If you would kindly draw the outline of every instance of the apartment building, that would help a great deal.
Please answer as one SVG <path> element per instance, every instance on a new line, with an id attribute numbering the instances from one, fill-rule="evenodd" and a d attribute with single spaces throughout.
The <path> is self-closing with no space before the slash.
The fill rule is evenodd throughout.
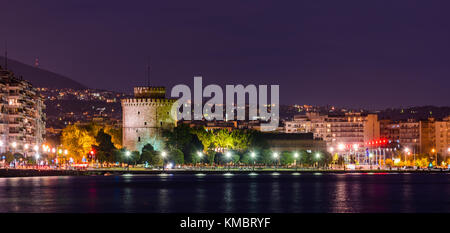
<path id="1" fill-rule="evenodd" d="M 8 152 L 26 154 L 33 151 L 34 146 L 40 146 L 44 140 L 45 130 L 45 114 L 42 112 L 45 106 L 41 97 L 28 81 L 22 79 L 17 77 L 11 72 L 0 67 L 0 153 Z"/>
<path id="2" fill-rule="evenodd" d="M 360 113 L 347 113 L 343 115 L 320 115 L 319 113 L 311 112 L 303 116 L 297 116 L 291 121 L 285 122 L 285 133 L 305 133 L 312 132 L 315 139 L 322 139 L 326 142 L 328 146 L 336 146 L 339 144 L 364 144 L 364 142 L 371 140 L 379 139 L 380 135 L 380 123 L 376 114 L 370 114 L 364 115 Z"/>

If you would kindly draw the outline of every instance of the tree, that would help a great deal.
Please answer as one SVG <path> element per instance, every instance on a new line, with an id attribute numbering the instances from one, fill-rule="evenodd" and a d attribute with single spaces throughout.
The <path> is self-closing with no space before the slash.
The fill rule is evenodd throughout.
<path id="1" fill-rule="evenodd" d="M 173 160 L 175 164 L 179 164 L 180 165 L 184 163 L 184 155 L 182 151 L 178 149 L 175 149 L 170 152 L 170 156 L 171 160 Z"/>
<path id="2" fill-rule="evenodd" d="M 96 141 L 98 145 L 99 146 L 95 146 L 95 147 L 97 154 L 97 159 L 102 162 L 113 162 L 114 160 L 114 153 L 113 153 L 116 149 L 114 145 L 111 140 L 111 136 L 109 134 L 105 133 L 103 129 L 99 130 L 96 136 Z"/>
<path id="3" fill-rule="evenodd" d="M 214 163 L 216 152 L 217 151 L 215 151 L 211 148 L 212 149 L 208 150 L 207 154 L 207 158 L 210 165 L 213 165 Z"/>
<path id="4" fill-rule="evenodd" d="M 240 159 L 240 161 L 244 164 L 248 165 L 253 164 L 253 161 L 251 157 L 251 153 L 252 152 L 248 151 L 244 153 Z"/>
<path id="5" fill-rule="evenodd" d="M 10 163 L 15 159 L 13 154 L 11 152 L 7 152 L 4 154 L 2 155 L 5 156 L 5 161 L 8 163 Z"/>
<path id="6" fill-rule="evenodd" d="M 93 135 L 90 134 L 86 128 L 80 127 L 76 125 L 70 125 L 62 130 L 62 137 L 61 139 L 62 143 L 68 150 L 74 159 L 77 161 L 81 160 L 82 157 L 88 154 L 92 147 L 92 145 L 96 145 L 97 143 Z"/>
<path id="7" fill-rule="evenodd" d="M 280 157 L 280 161 L 281 165 L 288 165 L 293 163 L 294 161 L 294 159 L 291 152 L 285 151 L 281 153 Z"/>
<path id="8" fill-rule="evenodd" d="M 273 154 L 271 150 L 267 149 L 263 149 L 261 152 L 259 158 L 258 156 L 258 161 L 259 163 L 263 163 L 264 165 L 271 164 L 272 164 L 274 160 L 273 159 Z"/>
<path id="9" fill-rule="evenodd" d="M 111 137 L 111 141 L 114 145 L 115 148 L 120 149 L 122 148 L 122 128 L 118 128 L 111 126 L 108 125 L 104 127 L 104 132 L 110 135 Z"/>
<path id="10" fill-rule="evenodd" d="M 180 124 L 171 131 L 169 130 L 163 131 L 163 135 L 166 139 L 166 145 L 168 146 L 170 150 L 175 149 L 183 150 L 192 140 L 193 135 L 191 132 L 191 130 L 188 125 L 184 124 Z"/>

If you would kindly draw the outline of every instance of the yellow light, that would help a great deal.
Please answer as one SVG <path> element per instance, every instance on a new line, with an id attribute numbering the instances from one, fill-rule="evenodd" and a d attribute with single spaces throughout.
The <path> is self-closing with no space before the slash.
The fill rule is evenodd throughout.
<path id="1" fill-rule="evenodd" d="M 435 153 L 435 149 L 434 148 L 430 151 L 433 153 Z"/>

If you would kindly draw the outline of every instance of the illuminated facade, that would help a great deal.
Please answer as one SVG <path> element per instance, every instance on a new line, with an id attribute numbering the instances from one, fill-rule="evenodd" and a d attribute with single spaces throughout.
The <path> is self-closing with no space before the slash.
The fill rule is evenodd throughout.
<path id="1" fill-rule="evenodd" d="M 296 116 L 293 121 L 289 121 L 285 123 L 285 133 L 306 133 L 311 132 L 314 134 L 314 138 L 318 139 L 322 139 L 330 146 L 336 146 L 339 144 L 362 144 L 370 140 L 378 139 L 380 136 L 380 124 L 376 114 L 363 115 L 359 113 L 347 113 L 344 115 L 321 115 L 318 113 L 311 112 L 306 114 L 305 116 Z"/>
<path id="2" fill-rule="evenodd" d="M 161 134 L 164 129 L 171 129 L 176 125 L 176 121 L 170 115 L 171 108 L 175 100 L 165 98 L 165 87 L 134 87 L 134 98 L 127 98 L 121 100 L 122 107 L 123 143 L 123 147 L 132 151 L 141 151 L 143 146 L 149 143 L 151 143 L 157 151 L 162 145 Z"/>
<path id="3" fill-rule="evenodd" d="M 45 114 L 42 112 L 45 106 L 41 97 L 29 82 L 15 77 L 13 73 L 0 67 L 0 110 L 0 148 L 1 152 L 8 152 L 25 154 L 32 153 L 34 145 L 39 145 L 43 143 L 45 132 Z"/>

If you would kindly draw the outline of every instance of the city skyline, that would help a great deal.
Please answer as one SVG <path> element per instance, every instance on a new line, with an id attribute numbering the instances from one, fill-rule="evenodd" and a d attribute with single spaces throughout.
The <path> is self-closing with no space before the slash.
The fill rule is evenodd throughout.
<path id="1" fill-rule="evenodd" d="M 448 62 L 448 17 L 443 10 L 446 3 L 442 1 L 405 3 L 404 1 L 367 3 L 348 0 L 348 4 L 333 3 L 288 3 L 284 5 L 273 5 L 266 1 L 259 1 L 258 5 L 247 3 L 223 4 L 219 7 L 207 2 L 170 4 L 166 3 L 137 3 L 124 5 L 113 2 L 66 2 L 48 1 L 40 3 L 27 3 L 27 10 L 18 11 L 24 2 L 16 1 L 4 5 L 5 13 L 0 18 L 2 41 L 8 41 L 9 58 L 33 65 L 37 56 L 41 68 L 65 75 L 89 87 L 130 93 L 133 86 L 140 86 L 147 83 L 147 64 L 151 67 L 150 78 L 152 85 L 163 85 L 169 88 L 181 83 L 190 84 L 193 76 L 202 74 L 206 84 L 211 83 L 225 84 L 231 81 L 241 84 L 279 84 L 281 92 L 280 103 L 287 104 L 335 105 L 356 108 L 378 109 L 382 108 L 429 105 L 446 106 L 450 97 L 447 89 L 450 84 Z"/>

